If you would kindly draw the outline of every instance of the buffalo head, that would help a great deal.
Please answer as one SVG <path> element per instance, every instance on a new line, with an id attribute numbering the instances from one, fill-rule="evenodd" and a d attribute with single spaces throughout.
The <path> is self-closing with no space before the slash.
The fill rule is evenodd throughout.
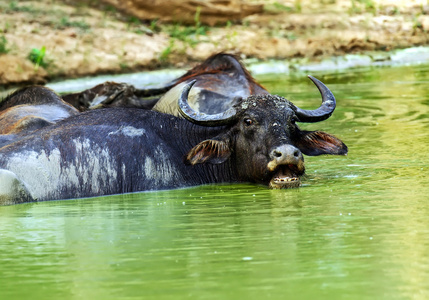
<path id="1" fill-rule="evenodd" d="M 195 81 L 187 84 L 183 90 L 179 100 L 179 110 L 184 117 L 194 123 L 205 126 L 225 126 L 223 133 L 210 139 L 201 142 L 190 150 L 186 155 L 185 162 L 192 165 L 205 163 L 218 164 L 231 160 L 231 170 L 239 180 L 264 184 L 272 188 L 286 188 L 299 186 L 305 170 L 303 154 L 314 156 L 324 154 L 343 155 L 347 154 L 347 146 L 340 140 L 334 136 L 320 131 L 301 131 L 296 122 L 318 122 L 329 118 L 336 106 L 335 98 L 329 89 L 321 82 L 313 77 L 309 76 L 321 93 L 322 103 L 320 107 L 314 110 L 305 110 L 301 109 L 282 97 L 268 94 L 264 95 L 253 95 L 241 100 L 225 112 L 213 115 L 209 115 L 194 111 L 188 104 L 187 99 L 190 90 Z"/>

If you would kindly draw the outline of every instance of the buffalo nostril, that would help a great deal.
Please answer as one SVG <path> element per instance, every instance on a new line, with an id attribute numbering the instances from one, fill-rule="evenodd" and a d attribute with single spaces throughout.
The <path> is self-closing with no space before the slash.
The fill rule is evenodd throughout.
<path id="1" fill-rule="evenodd" d="M 270 158 L 275 160 L 277 163 L 292 162 L 296 162 L 302 160 L 302 155 L 301 151 L 297 148 L 291 145 L 286 144 L 277 147 L 271 151 L 270 156 Z"/>

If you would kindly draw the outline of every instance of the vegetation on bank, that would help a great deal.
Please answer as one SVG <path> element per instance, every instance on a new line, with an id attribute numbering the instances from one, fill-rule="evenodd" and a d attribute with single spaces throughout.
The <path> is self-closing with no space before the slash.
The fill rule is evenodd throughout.
<path id="1" fill-rule="evenodd" d="M 359 40 L 334 41 L 332 32 L 357 25 L 364 32 L 375 25 L 369 23 L 369 18 L 379 19 L 384 16 L 400 16 L 399 20 L 412 20 L 406 35 L 412 37 L 427 33 L 429 25 L 423 21 L 429 13 L 428 4 L 410 8 L 406 10 L 399 6 L 381 5 L 372 0 L 319 0 L 321 7 L 347 4 L 346 17 L 335 24 L 335 20 L 330 22 L 317 15 L 322 20 L 318 23 L 304 22 L 298 24 L 288 23 L 282 19 L 275 19 L 278 14 L 312 19 L 312 15 L 305 0 L 283 1 L 265 1 L 264 16 L 245 19 L 239 24 L 231 22 L 215 27 L 204 25 L 200 19 L 200 8 L 196 12 L 193 24 L 165 23 L 157 20 L 142 21 L 132 16 L 124 15 L 111 6 L 105 5 L 100 7 L 99 1 L 81 2 L 73 6 L 66 5 L 61 1 L 50 0 L 36 1 L 10 1 L 0 0 L 0 15 L 6 16 L 0 23 L 0 61 L 2 55 L 14 55 L 26 60 L 33 65 L 34 72 L 46 71 L 41 76 L 45 78 L 80 76 L 93 73 L 120 72 L 132 71 L 146 67 L 151 68 L 174 64 L 178 65 L 194 60 L 199 60 L 206 52 L 227 51 L 238 53 L 248 57 L 263 58 L 314 57 L 359 51 L 383 49 L 387 47 L 403 47 L 428 43 L 426 38 L 409 38 L 402 42 L 398 32 L 393 32 L 391 28 L 401 29 L 401 23 L 387 28 L 387 22 L 381 21 L 379 30 L 392 31 L 391 35 L 397 38 L 397 45 L 385 46 L 382 40 L 376 40 L 368 34 Z M 132 56 L 139 57 L 138 51 L 130 55 L 130 43 L 140 38 L 146 42 L 150 39 L 157 43 L 153 55 L 145 61 L 134 60 Z M 28 49 L 13 33 L 24 23 L 28 36 L 37 42 Z M 112 56 L 108 66 L 102 54 L 98 55 L 91 45 L 102 44 L 97 38 L 105 33 L 106 56 Z M 59 33 L 64 33 L 63 40 L 59 40 L 54 44 L 48 44 L 52 40 L 42 38 L 50 30 Z M 109 39 L 108 33 L 115 36 L 114 30 L 127 34 L 128 40 L 119 41 Z M 311 53 L 311 48 L 319 37 L 326 40 L 319 43 L 333 48 L 326 52 L 321 45 Z M 98 60 L 102 66 L 98 71 L 86 65 L 97 64 Z M 0 83 L 6 84 L 8 80 L 0 77 Z M 297 45 L 310 51 L 297 50 Z M 266 41 L 271 42 L 262 48 L 261 44 Z M 83 62 L 76 63 L 75 59 L 81 59 Z M 70 56 L 69 62 L 63 56 Z M 94 3 L 98 9 L 93 9 Z M 37 41 L 36 36 L 42 36 Z M 10 18 L 11 14 L 17 17 Z"/>

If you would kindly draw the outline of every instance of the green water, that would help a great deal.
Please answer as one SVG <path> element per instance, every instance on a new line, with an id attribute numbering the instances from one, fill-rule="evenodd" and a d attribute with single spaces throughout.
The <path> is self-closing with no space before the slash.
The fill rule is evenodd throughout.
<path id="1" fill-rule="evenodd" d="M 306 157 L 307 175 L 302 188 L 291 190 L 269 190 L 263 187 L 250 185 L 226 185 L 78 200 L 59 201 L 0 207 L 0 299 L 429 299 L 429 136 L 429 64 L 410 67 L 381 68 L 314 74 L 328 85 L 337 97 L 338 105 L 333 117 L 322 123 L 301 125 L 307 129 L 319 129 L 335 134 L 347 143 L 350 150 L 348 157 Z M 313 108 L 321 102 L 317 91 L 304 76 L 264 75 L 258 79 L 272 92 L 286 96 L 303 108 Z"/>

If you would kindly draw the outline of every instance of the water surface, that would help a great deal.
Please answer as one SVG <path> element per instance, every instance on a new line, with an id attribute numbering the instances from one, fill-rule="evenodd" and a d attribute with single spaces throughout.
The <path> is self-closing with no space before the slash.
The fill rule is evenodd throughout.
<path id="1" fill-rule="evenodd" d="M 338 98 L 337 110 L 329 120 L 314 124 L 302 124 L 301 128 L 323 130 L 338 136 L 349 146 L 349 155 L 345 157 L 306 157 L 307 175 L 301 188 L 290 190 L 269 190 L 264 187 L 245 184 L 235 185 L 212 185 L 180 190 L 144 193 L 77 200 L 57 201 L 0 207 L 0 299 L 318 299 L 429 299 L 429 137 L 429 65 L 320 72 L 311 74 L 325 82 Z M 257 78 L 271 91 L 287 97 L 302 108 L 309 109 L 319 106 L 320 98 L 315 86 L 302 73 L 285 75 L 262 75 Z"/>

